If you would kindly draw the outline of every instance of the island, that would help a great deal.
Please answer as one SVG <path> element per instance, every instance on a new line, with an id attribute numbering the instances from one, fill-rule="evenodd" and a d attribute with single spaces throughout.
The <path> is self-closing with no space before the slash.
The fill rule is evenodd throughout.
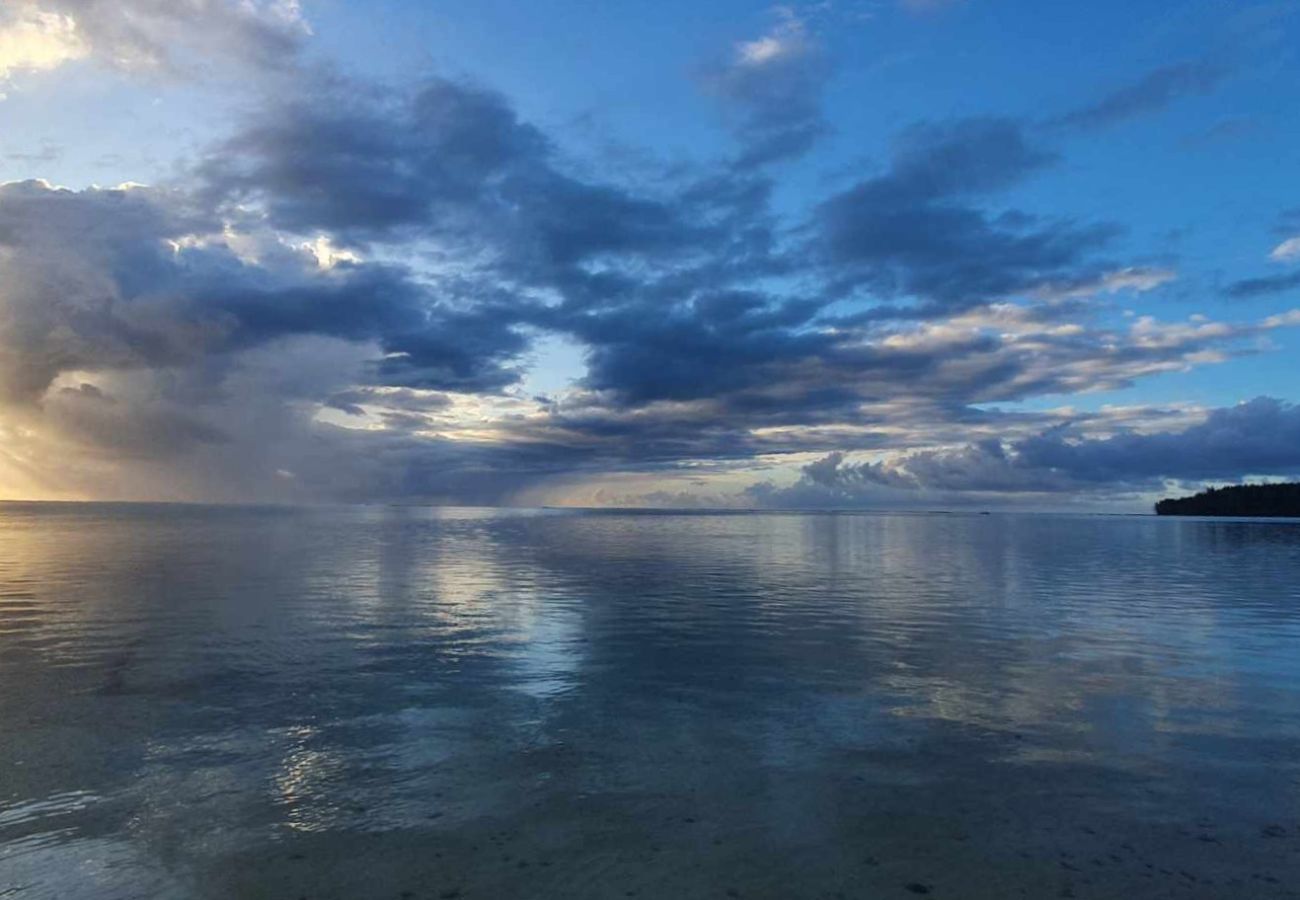
<path id="1" fill-rule="evenodd" d="M 1160 515 L 1234 516 L 1239 517 L 1300 517 L 1300 483 L 1280 483 L 1276 484 L 1242 485 L 1210 489 L 1189 497 L 1163 499 L 1155 504 L 1155 513 Z"/>

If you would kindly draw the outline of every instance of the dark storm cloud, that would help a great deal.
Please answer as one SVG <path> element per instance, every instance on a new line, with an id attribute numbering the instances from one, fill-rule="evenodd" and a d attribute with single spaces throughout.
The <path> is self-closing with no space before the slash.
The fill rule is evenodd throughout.
<path id="1" fill-rule="evenodd" d="M 209 237 L 219 229 L 216 219 L 173 192 L 150 189 L 68 191 L 33 181 L 0 186 L 0 241 L 5 302 L 0 309 L 0 338 L 8 349 L 0 369 L 0 387 L 9 398 L 35 400 L 63 372 L 193 365 L 212 354 L 232 352 L 300 334 L 376 342 L 385 353 L 380 374 L 405 385 L 492 391 L 516 379 L 508 363 L 527 343 L 489 303 L 460 310 L 435 297 L 402 266 L 343 263 L 323 272 L 308 253 L 271 242 L 256 261 L 240 257 L 231 247 Z"/>
<path id="2" fill-rule="evenodd" d="M 227 323 L 227 345 L 235 348 L 293 335 L 314 334 L 354 341 L 376 340 L 386 355 L 373 367 L 374 377 L 381 384 L 463 391 L 495 391 L 516 381 L 519 374 L 510 364 L 528 345 L 526 338 L 511 326 L 514 320 L 487 302 L 470 309 L 458 309 L 435 298 L 428 287 L 417 282 L 404 267 L 342 263 L 326 278 L 313 278 L 303 285 L 263 288 L 245 284 L 228 293 L 222 288 L 198 290 L 196 300 L 203 314 Z"/>
<path id="3" fill-rule="evenodd" d="M 521 122 L 501 95 L 470 85 L 435 78 L 413 91 L 389 90 L 333 78 L 316 91 L 293 97 L 262 113 L 203 161 L 197 170 L 208 198 L 220 205 L 255 204 L 275 227 L 299 233 L 326 231 L 350 243 L 434 240 L 461 264 L 489 266 L 500 275 L 538 283 L 564 278 L 572 267 L 608 256 L 627 257 L 683 253 L 709 238 L 707 227 L 683 217 L 678 206 L 611 185 L 580 180 L 559 170 L 551 143 L 533 126 Z"/>
<path id="4" fill-rule="evenodd" d="M 957 449 L 913 452 L 886 462 L 849 463 L 840 451 L 803 467 L 801 480 L 788 489 L 762 488 L 756 494 L 769 504 L 851 505 L 878 497 L 881 489 L 956 492 L 1022 493 L 1156 490 L 1168 479 L 1190 482 L 1235 480 L 1247 475 L 1294 475 L 1300 472 L 1300 407 L 1273 398 L 1261 397 L 1237 406 L 1212 410 L 1203 422 L 1180 431 L 1148 434 L 1127 431 L 1103 438 L 1080 438 L 1066 425 L 1010 443 L 991 438 Z"/>
<path id="5" fill-rule="evenodd" d="M 879 295 L 917 298 L 922 313 L 975 304 L 1059 282 L 1089 277 L 1097 270 L 1086 261 L 1116 233 L 1112 225 L 1081 226 L 1069 221 L 1044 221 L 1018 210 L 987 211 L 972 204 L 976 196 L 1009 188 L 1057 161 L 1056 155 L 1031 143 L 1020 124 L 1008 119 L 978 118 L 912 126 L 899 135 L 888 170 L 824 201 L 814 213 L 815 245 L 830 269 L 828 277 L 840 287 L 863 286 Z M 907 315 L 895 307 L 882 310 L 882 315 Z"/>
<path id="6" fill-rule="evenodd" d="M 269 502 L 329 500 L 346 502 L 401 501 L 483 504 L 504 503 L 519 489 L 584 464 L 582 456 L 561 448 L 538 449 L 476 440 L 449 440 L 427 433 L 430 421 L 421 413 L 387 414 L 384 429 L 341 428 L 311 419 L 309 407 L 292 402 L 293 394 L 275 390 L 274 379 L 260 371 L 232 377 L 231 389 L 198 405 L 184 406 L 177 397 L 155 396 L 172 387 L 160 379 L 149 379 L 145 393 L 122 391 L 113 403 L 62 395 L 42 412 L 43 428 L 58 428 L 58 453 L 43 464 L 66 485 L 102 496 L 157 496 Z M 288 349 L 298 364 L 322 359 L 337 365 L 326 345 Z M 30 437 L 6 448 L 22 454 L 42 447 Z M 233 389 L 257 386 L 263 394 L 236 394 Z M 316 387 L 328 387 L 329 379 L 317 372 Z"/>
<path id="7" fill-rule="evenodd" d="M 0 340 L 7 351 L 0 358 L 0 393 L 9 398 L 36 400 L 61 371 L 84 368 L 162 365 L 194 356 L 203 337 L 174 319 L 171 299 L 164 290 L 128 309 L 119 306 L 121 280 L 152 292 L 156 276 L 172 269 L 164 255 L 163 240 L 213 224 L 181 203 L 154 202 L 162 198 L 143 191 L 101 190 L 78 192 L 52 189 L 42 182 L 0 184 L 0 271 L 4 303 L 0 307 Z"/>
<path id="8" fill-rule="evenodd" d="M 201 413 L 166 404 L 128 405 L 90 385 L 82 385 L 78 390 L 60 390 L 60 402 L 49 405 L 46 412 L 47 419 L 82 446 L 93 447 L 96 453 L 120 459 L 156 461 L 207 448 L 228 449 L 233 439 L 218 425 L 206 421 Z"/>
<path id="9" fill-rule="evenodd" d="M 1151 70 L 1134 82 L 1112 92 L 1095 103 L 1075 110 L 1053 121 L 1053 125 L 1083 129 L 1103 128 L 1158 111 L 1185 97 L 1206 95 L 1214 91 L 1233 71 L 1232 67 L 1220 62 L 1202 60 L 1167 65 Z"/>

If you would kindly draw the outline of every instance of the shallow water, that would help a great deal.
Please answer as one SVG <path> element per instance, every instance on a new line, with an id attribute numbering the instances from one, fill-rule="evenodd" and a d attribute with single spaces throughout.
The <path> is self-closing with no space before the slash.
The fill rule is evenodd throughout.
<path id="1" fill-rule="evenodd" d="M 750 897 L 1300 897 L 1300 524 L 1031 515 L 645 515 L 366 508 L 299 511 L 126 506 L 0 505 L 0 898 L 197 897 Z"/>

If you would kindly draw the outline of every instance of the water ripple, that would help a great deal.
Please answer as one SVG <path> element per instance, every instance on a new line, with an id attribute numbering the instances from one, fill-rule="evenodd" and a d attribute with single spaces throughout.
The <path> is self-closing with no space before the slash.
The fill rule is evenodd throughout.
<path id="1" fill-rule="evenodd" d="M 398 895 L 405 890 L 487 896 L 722 896 L 728 887 L 752 896 L 859 889 L 890 897 L 906 882 L 949 883 L 949 896 L 1149 895 L 1154 885 L 1196 896 L 1278 895 L 1300 879 L 1300 756 L 1300 526 L 1066 516 L 772 515 L 639 515 L 396 509 L 259 510 L 75 505 L 0 507 L 0 897 Z"/>

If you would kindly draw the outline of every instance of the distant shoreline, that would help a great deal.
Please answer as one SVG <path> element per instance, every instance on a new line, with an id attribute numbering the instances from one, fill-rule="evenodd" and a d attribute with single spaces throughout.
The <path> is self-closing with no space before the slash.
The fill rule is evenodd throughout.
<path id="1" fill-rule="evenodd" d="M 1155 513 L 1159 516 L 1199 516 L 1277 518 L 1300 518 L 1300 483 L 1282 483 L 1278 484 L 1242 485 L 1210 489 L 1189 497 L 1163 499 L 1155 504 Z"/>
<path id="2" fill-rule="evenodd" d="M 750 516 L 791 517 L 859 517 L 892 516 L 923 518 L 960 518 L 1073 517 L 1108 519 L 1155 519 L 1175 516 L 1237 519 L 1243 521 L 1253 518 L 1273 521 L 1300 520 L 1300 512 L 1263 513 L 1246 511 L 1233 513 L 1202 512 L 1198 510 L 1164 512 L 1046 509 L 927 509 L 842 507 L 770 509 L 721 507 L 712 508 L 536 506 L 473 506 L 415 503 L 247 503 L 182 501 L 0 499 L 0 513 L 34 514 L 40 511 L 77 516 L 99 510 L 114 510 L 137 515 L 157 514 L 166 516 L 247 513 L 277 515 L 394 510 L 457 518 L 468 515 L 539 516 L 592 515 L 596 516 L 693 517 L 739 517 Z"/>

